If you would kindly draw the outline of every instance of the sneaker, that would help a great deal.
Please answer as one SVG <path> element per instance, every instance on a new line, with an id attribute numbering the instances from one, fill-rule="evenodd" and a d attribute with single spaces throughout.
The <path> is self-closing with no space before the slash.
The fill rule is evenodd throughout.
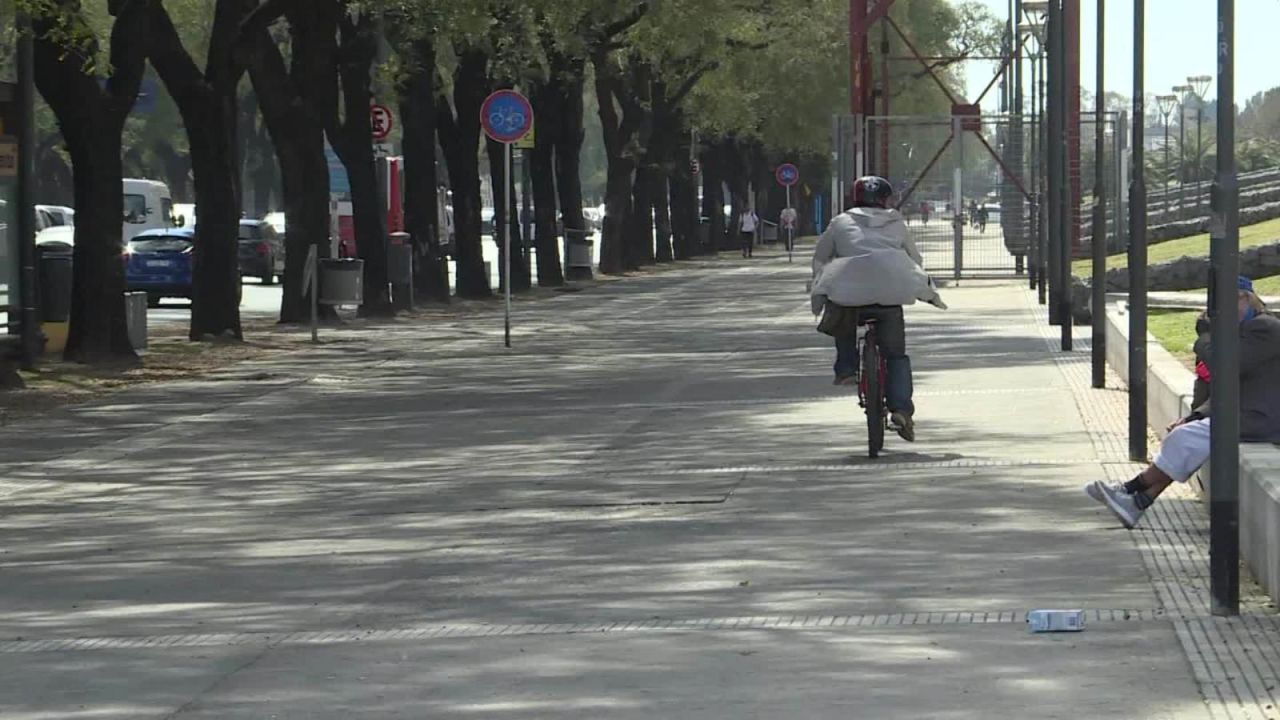
<path id="1" fill-rule="evenodd" d="M 1095 481 L 1086 485 L 1084 489 L 1087 495 L 1094 500 L 1100 503 L 1105 503 L 1104 495 L 1101 488 L 1108 486 L 1102 481 Z M 1115 483 L 1109 486 L 1112 491 L 1117 493 L 1128 494 L 1124 487 L 1124 483 Z"/>
<path id="2" fill-rule="evenodd" d="M 911 416 L 901 412 L 895 412 L 891 414 L 890 423 L 904 441 L 911 443 L 915 442 L 914 420 Z"/>
<path id="3" fill-rule="evenodd" d="M 837 376 L 832 385 L 839 386 L 854 386 L 857 382 L 857 375 L 850 375 L 848 376 Z"/>
<path id="4" fill-rule="evenodd" d="M 1090 497 L 1106 506 L 1128 530 L 1135 527 L 1144 513 L 1138 506 L 1133 496 L 1125 492 L 1122 484 L 1109 485 L 1102 481 L 1095 481 L 1086 486 L 1085 491 Z"/>

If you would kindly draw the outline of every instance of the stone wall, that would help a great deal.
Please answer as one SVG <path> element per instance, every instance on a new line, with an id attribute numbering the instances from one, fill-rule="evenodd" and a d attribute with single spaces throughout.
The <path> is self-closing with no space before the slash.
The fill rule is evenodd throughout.
<path id="1" fill-rule="evenodd" d="M 1208 256 L 1178 258 L 1172 261 L 1149 266 L 1147 287 L 1149 291 L 1180 291 L 1200 289 L 1207 286 L 1210 269 L 1210 261 Z M 1241 274 L 1254 279 L 1280 275 L 1280 239 L 1268 244 L 1242 249 L 1240 255 Z M 1073 290 L 1074 315 L 1077 323 L 1086 324 L 1090 322 L 1091 284 L 1088 279 L 1075 278 Z M 1123 293 L 1129 291 L 1129 273 L 1127 268 L 1108 270 L 1106 277 L 1106 288 L 1109 293 Z"/>

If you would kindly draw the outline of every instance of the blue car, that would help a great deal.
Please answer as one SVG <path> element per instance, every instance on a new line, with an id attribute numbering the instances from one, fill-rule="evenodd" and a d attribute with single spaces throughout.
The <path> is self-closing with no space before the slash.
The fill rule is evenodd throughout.
<path id="1" fill-rule="evenodd" d="M 193 253 L 195 238 L 194 228 L 170 228 L 145 231 L 134 237 L 128 244 L 125 251 L 125 274 L 128 291 L 147 292 L 148 307 L 157 307 L 163 298 L 191 298 L 193 293 Z"/>

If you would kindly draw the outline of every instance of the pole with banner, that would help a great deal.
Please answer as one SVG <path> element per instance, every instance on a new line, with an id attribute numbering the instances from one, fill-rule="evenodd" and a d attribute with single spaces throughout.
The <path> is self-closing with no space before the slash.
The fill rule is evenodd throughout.
<path id="1" fill-rule="evenodd" d="M 512 90 L 500 90 L 490 94 L 481 107 L 481 124 L 488 137 L 504 146 L 504 173 L 501 205 L 495 197 L 495 223 L 499 212 L 509 213 L 512 166 L 512 145 L 524 138 L 532 129 L 534 114 L 529 100 L 519 93 Z M 503 281 L 505 306 L 504 321 L 504 343 L 507 348 L 511 347 L 511 332 L 512 284 L 510 276 L 511 268 L 511 217 L 503 225 Z"/>
<path id="2" fill-rule="evenodd" d="M 796 220 L 793 214 L 791 191 L 792 187 L 798 183 L 800 176 L 798 168 L 793 163 L 784 163 L 775 170 L 776 181 L 786 189 L 786 220 L 788 259 L 789 263 L 793 262 L 794 232 Z"/>

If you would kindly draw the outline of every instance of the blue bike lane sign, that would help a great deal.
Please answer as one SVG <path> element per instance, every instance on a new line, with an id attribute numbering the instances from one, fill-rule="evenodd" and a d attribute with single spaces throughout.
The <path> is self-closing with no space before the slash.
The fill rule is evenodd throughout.
<path id="1" fill-rule="evenodd" d="M 481 124 L 487 136 L 497 142 L 510 145 L 517 142 L 525 137 L 531 130 L 534 118 L 533 110 L 529 100 L 519 93 L 512 90 L 500 90 L 491 94 L 485 101 L 481 109 Z"/>

